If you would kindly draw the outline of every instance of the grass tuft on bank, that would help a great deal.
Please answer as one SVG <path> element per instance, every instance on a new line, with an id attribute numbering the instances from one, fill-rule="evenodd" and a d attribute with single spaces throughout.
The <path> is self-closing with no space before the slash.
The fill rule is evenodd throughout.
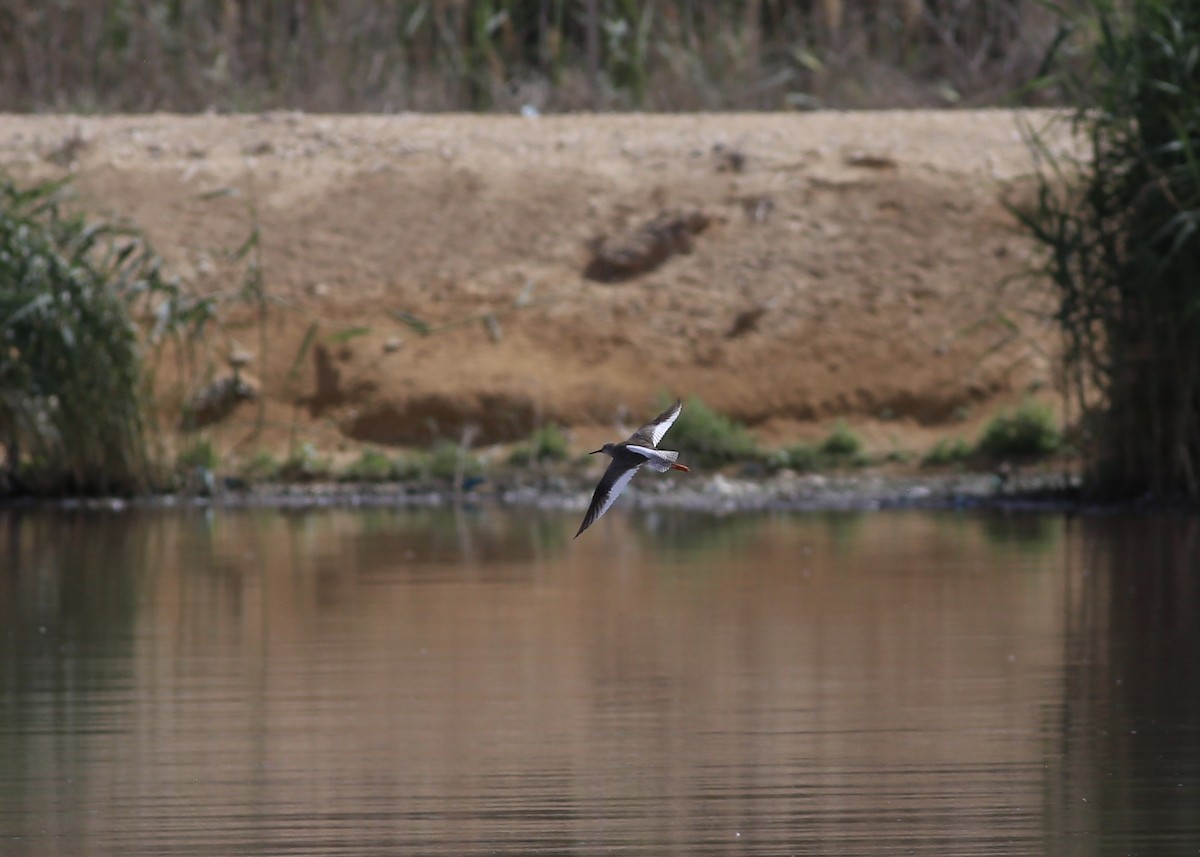
<path id="1" fill-rule="evenodd" d="M 1059 451 L 1063 443 L 1063 437 L 1052 409 L 1044 404 L 1029 399 L 1014 409 L 1001 412 L 987 424 L 977 446 L 977 452 L 982 456 L 993 459 L 1018 458 L 1032 459 L 1047 457 Z"/>
<path id="2" fill-rule="evenodd" d="M 685 402 L 683 409 L 670 431 L 666 446 L 679 451 L 684 460 L 689 460 L 701 466 L 715 467 L 735 462 L 759 460 L 763 453 L 757 442 L 744 425 L 714 410 L 697 397 L 692 397 Z M 670 403 L 663 400 L 662 407 Z"/>

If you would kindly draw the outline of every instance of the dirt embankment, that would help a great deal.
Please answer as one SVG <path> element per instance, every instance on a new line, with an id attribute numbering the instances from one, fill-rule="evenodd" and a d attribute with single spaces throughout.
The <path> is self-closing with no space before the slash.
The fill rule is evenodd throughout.
<path id="1" fill-rule="evenodd" d="M 658 394 L 693 396 L 750 425 L 770 444 L 823 435 L 834 418 L 844 417 L 877 448 L 922 449 L 936 434 L 970 434 L 996 409 L 1053 384 L 1054 335 L 1039 317 L 1047 296 L 1011 278 L 1025 270 L 1031 248 L 998 201 L 1003 188 L 1030 168 L 1016 113 L 987 111 L 648 116 L 257 116 L 0 116 L 0 166 L 22 179 L 70 173 L 87 209 L 115 213 L 141 224 L 177 274 L 203 291 L 237 291 L 242 270 L 225 259 L 259 224 L 270 315 L 264 334 L 244 325 L 213 333 L 207 345 L 220 373 L 229 351 L 245 351 L 266 398 L 267 433 L 254 444 L 280 443 L 296 429 L 322 447 L 351 449 L 359 442 L 418 445 L 475 424 L 479 443 L 512 441 L 546 420 L 573 427 L 581 445 L 652 413 Z M 258 406 L 246 400 L 209 428 L 225 446 L 247 445 Z"/>

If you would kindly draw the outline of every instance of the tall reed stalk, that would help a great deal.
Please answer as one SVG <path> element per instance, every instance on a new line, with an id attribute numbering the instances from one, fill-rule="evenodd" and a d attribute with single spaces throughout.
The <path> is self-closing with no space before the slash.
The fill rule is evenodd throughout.
<path id="1" fill-rule="evenodd" d="M 1076 159 L 1052 155 L 1035 136 L 1034 144 L 1043 161 L 1035 204 L 1017 210 L 1022 223 L 1045 249 L 1044 271 L 1058 291 L 1058 321 L 1065 336 L 1074 397 L 1083 412 L 1089 437 L 1090 485 L 1094 491 L 1113 497 L 1200 498 L 1200 38 L 1200 5 L 1191 0 L 1130 0 L 1124 4 L 1094 0 L 1091 72 L 1078 88 L 1092 95 L 1074 114 L 1074 130 L 1086 144 L 1086 154 Z"/>

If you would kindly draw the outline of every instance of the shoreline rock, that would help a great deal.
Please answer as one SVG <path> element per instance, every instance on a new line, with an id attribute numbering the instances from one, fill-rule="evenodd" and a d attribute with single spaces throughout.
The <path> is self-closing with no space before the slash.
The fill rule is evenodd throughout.
<path id="1" fill-rule="evenodd" d="M 798 474 L 786 472 L 767 478 L 746 478 L 718 474 L 686 483 L 661 481 L 630 488 L 621 503 L 632 508 L 676 509 L 711 514 L 729 514 L 771 511 L 815 512 L 824 511 L 880 511 L 896 509 L 950 509 L 985 508 L 1060 511 L 1090 509 L 1078 499 L 1079 479 L 1072 473 L 1041 471 L 1002 477 L 990 472 L 896 475 L 868 471 L 851 474 Z M 211 508 L 276 508 L 281 510 L 311 508 L 486 506 L 581 511 L 587 507 L 592 483 L 558 477 L 544 480 L 483 483 L 471 490 L 456 491 L 442 483 L 269 483 L 218 488 L 211 494 L 172 494 L 127 498 L 12 499 L 0 501 L 0 509 L 35 508 L 121 512 L 136 509 Z"/>

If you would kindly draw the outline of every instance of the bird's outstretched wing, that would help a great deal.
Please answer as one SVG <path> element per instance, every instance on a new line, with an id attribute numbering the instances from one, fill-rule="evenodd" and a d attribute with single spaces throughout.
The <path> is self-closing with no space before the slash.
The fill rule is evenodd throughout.
<path id="1" fill-rule="evenodd" d="M 574 538 L 576 538 L 608 510 L 642 465 L 638 464 L 631 465 L 614 459 L 603 474 L 595 490 L 586 514 Z"/>
<path id="2" fill-rule="evenodd" d="M 667 410 L 639 429 L 628 439 L 628 443 L 656 447 L 678 417 L 682 409 L 682 404 L 681 400 L 676 400 Z"/>

